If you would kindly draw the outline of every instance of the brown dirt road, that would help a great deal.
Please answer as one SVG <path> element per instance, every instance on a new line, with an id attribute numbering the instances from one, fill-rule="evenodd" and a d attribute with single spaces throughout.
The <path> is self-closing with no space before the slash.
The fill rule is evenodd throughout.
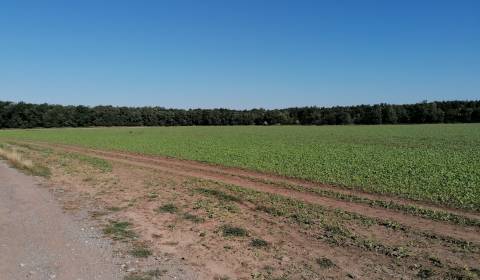
<path id="1" fill-rule="evenodd" d="M 7 166 L 4 162 L 0 162 L 0 279 L 10 280 L 17 279 L 67 279 L 80 280 L 101 279 L 105 280 L 122 278 L 119 267 L 115 265 L 111 246 L 109 241 L 102 238 L 98 232 L 93 228 L 65 213 L 54 199 L 52 194 L 44 188 L 39 187 L 39 182 L 34 178 L 23 174 Z"/>
<path id="2" fill-rule="evenodd" d="M 478 228 L 472 227 L 464 227 L 409 215 L 392 210 L 386 209 L 375 208 L 362 204 L 353 202 L 338 200 L 334 198 L 325 197 L 307 192 L 301 192 L 285 188 L 274 183 L 293 183 L 295 179 L 276 177 L 267 174 L 263 176 L 261 173 L 235 169 L 214 166 L 197 162 L 187 161 L 161 157 L 145 156 L 128 153 L 103 151 L 85 148 L 64 145 L 40 144 L 42 146 L 60 149 L 67 151 L 81 153 L 105 159 L 124 163 L 140 167 L 150 168 L 190 177 L 212 180 L 225 183 L 265 192 L 277 194 L 289 197 L 310 203 L 318 204 L 323 206 L 360 214 L 368 217 L 395 221 L 409 227 L 422 231 L 431 232 L 441 236 L 447 236 L 464 240 L 480 244 L 480 232 Z M 466 217 L 468 213 L 464 213 L 459 210 L 455 214 L 462 214 Z M 262 182 L 261 179 L 270 179 L 271 183 Z M 475 218 L 479 216 L 475 213 L 471 213 L 470 217 Z M 354 194 L 360 196 L 369 194 L 357 193 Z"/>

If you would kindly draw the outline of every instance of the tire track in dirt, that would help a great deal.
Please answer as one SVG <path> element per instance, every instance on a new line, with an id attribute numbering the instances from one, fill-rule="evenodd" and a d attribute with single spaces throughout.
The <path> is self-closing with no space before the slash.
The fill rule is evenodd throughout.
<path id="1" fill-rule="evenodd" d="M 179 164 L 180 160 L 177 161 L 170 159 L 148 157 L 132 154 L 96 150 L 65 145 L 37 143 L 28 142 L 28 144 L 34 144 L 40 146 L 60 149 L 69 152 L 76 152 L 109 160 L 144 168 L 148 168 L 179 175 L 221 182 L 263 192 L 280 195 L 309 203 L 316 204 L 333 209 L 339 209 L 349 212 L 357 213 L 367 217 L 385 220 L 391 220 L 412 228 L 422 231 L 430 232 L 440 236 L 447 236 L 480 244 L 480 231 L 475 228 L 443 223 L 415 216 L 405 214 L 392 210 L 380 208 L 373 208 L 363 204 L 335 199 L 289 189 L 229 174 L 221 174 L 225 172 L 215 172 L 214 166 L 201 169 L 190 163 L 186 165 Z"/>
<path id="2" fill-rule="evenodd" d="M 312 191 L 319 190 L 323 190 L 339 194 L 364 198 L 374 201 L 379 201 L 392 202 L 399 205 L 408 206 L 413 206 L 434 211 L 439 211 L 465 217 L 472 219 L 480 220 L 480 213 L 471 211 L 453 208 L 445 206 L 443 207 L 428 202 L 418 201 L 386 194 L 378 194 L 365 192 L 361 190 L 354 190 L 339 186 L 336 186 L 273 174 L 265 173 L 239 168 L 222 166 L 209 163 L 180 159 L 170 157 L 146 155 L 129 152 L 100 150 L 68 145 L 37 142 L 24 142 L 27 144 L 33 144 L 51 148 L 61 148 L 78 152 L 93 152 L 109 156 L 124 157 L 130 159 L 138 159 L 138 160 L 178 167 L 184 169 L 191 169 L 246 179 L 251 181 L 272 184 L 285 188 L 285 185 L 289 185 L 303 188 L 308 191 Z M 316 195 L 322 195 L 317 193 Z"/>

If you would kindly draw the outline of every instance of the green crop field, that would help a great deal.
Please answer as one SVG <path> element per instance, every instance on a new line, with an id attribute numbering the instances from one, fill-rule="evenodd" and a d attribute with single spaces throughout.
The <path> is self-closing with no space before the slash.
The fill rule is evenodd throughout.
<path id="1" fill-rule="evenodd" d="M 36 140 L 87 146 L 95 148 L 130 151 L 148 154 L 171 156 L 269 172 L 321 182 L 361 189 L 371 192 L 394 194 L 400 196 L 468 209 L 480 211 L 480 124 L 453 124 L 447 125 L 346 126 L 280 126 L 260 127 L 256 126 L 121 128 L 7 130 L 0 131 L 0 139 L 17 139 Z"/>

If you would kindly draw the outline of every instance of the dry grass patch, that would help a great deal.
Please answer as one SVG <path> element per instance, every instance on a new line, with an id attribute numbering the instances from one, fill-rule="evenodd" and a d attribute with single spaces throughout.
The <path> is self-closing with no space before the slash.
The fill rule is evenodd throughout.
<path id="1" fill-rule="evenodd" d="M 20 170 L 22 170 L 34 175 L 39 176 L 47 177 L 50 175 L 50 171 L 47 167 L 38 165 L 33 163 L 31 159 L 25 159 L 18 150 L 14 148 L 12 149 L 8 149 L 4 146 L 0 146 L 0 157 L 6 160 L 14 167 Z"/>

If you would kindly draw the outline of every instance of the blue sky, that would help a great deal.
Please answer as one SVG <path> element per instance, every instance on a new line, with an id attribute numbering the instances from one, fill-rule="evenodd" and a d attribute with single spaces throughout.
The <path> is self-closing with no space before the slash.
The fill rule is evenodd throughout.
<path id="1" fill-rule="evenodd" d="M 480 1 L 402 0 L 329 0 L 296 1 L 272 0 L 190 0 L 134 0 L 30 1 L 0 1 L 0 100 L 92 105 L 103 104 L 136 106 L 151 105 L 182 108 L 250 108 L 254 107 L 275 108 L 311 105 L 324 106 L 381 103 L 412 103 L 424 100 L 480 99 Z"/>

